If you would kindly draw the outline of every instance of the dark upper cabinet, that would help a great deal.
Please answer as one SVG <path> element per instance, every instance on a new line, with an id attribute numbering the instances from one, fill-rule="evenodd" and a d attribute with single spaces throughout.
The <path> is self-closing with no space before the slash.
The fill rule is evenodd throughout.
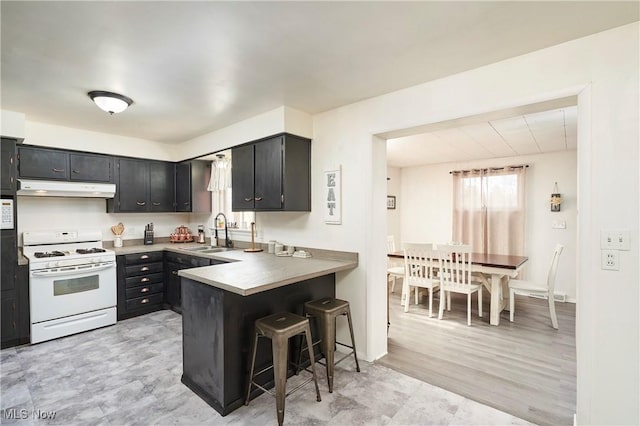
<path id="1" fill-rule="evenodd" d="M 19 177 L 37 179 L 108 183 L 113 181 L 113 157 L 105 155 L 82 153 L 28 146 L 18 147 L 18 156 L 19 160 L 18 171 Z"/>
<path id="2" fill-rule="evenodd" d="M 107 200 L 107 207 L 109 212 L 175 212 L 175 164 L 170 162 L 156 161 L 137 159 L 120 158 L 115 160 L 117 166 L 116 193 L 113 200 Z"/>
<path id="3" fill-rule="evenodd" d="M 178 163 L 176 166 L 176 196 L 176 212 L 211 212 L 211 193 L 208 188 L 211 172 L 211 163 L 207 161 L 194 160 Z"/>
<path id="4" fill-rule="evenodd" d="M 1 176 L 0 185 L 2 194 L 14 194 L 16 189 L 16 158 L 15 154 L 16 144 L 15 140 L 2 138 L 1 147 L 1 161 L 0 170 Z"/>
<path id="5" fill-rule="evenodd" d="M 107 183 L 112 182 L 113 178 L 112 174 L 113 164 L 113 158 L 108 156 L 87 154 L 69 153 L 70 175 L 70 181 L 95 182 L 102 182 Z"/>
<path id="6" fill-rule="evenodd" d="M 149 164 L 146 160 L 124 159 L 118 159 L 118 177 L 116 193 L 114 200 L 114 211 L 119 212 L 144 212 L 149 211 L 148 199 L 149 187 Z"/>
<path id="7" fill-rule="evenodd" d="M 310 182 L 310 140 L 292 135 L 283 134 L 238 147 L 232 149 L 232 210 L 237 211 L 247 210 L 266 211 L 311 211 Z"/>
<path id="8" fill-rule="evenodd" d="M 69 152 L 48 149 L 31 147 L 18 147 L 18 154 L 19 160 L 18 171 L 20 178 L 29 178 L 53 180 L 69 180 L 70 176 L 69 163 Z"/>
<path id="9" fill-rule="evenodd" d="M 175 172 L 176 168 L 174 163 L 164 162 L 156 162 L 149 162 L 149 211 L 156 212 L 170 212 L 175 211 L 174 200 L 175 202 Z"/>

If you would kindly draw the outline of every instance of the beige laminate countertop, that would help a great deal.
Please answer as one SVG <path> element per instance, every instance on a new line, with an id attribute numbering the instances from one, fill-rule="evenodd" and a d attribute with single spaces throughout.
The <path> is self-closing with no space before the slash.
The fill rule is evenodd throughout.
<path id="1" fill-rule="evenodd" d="M 211 254 L 204 254 L 187 250 L 199 245 L 194 243 L 187 244 L 157 243 L 159 244 L 130 246 L 114 249 L 117 255 L 164 250 L 202 257 L 221 260 L 230 263 L 179 270 L 179 276 L 241 295 L 246 296 L 298 282 L 337 272 L 355 268 L 358 264 L 357 253 L 327 251 L 308 249 L 313 253 L 313 257 L 309 258 L 279 257 L 265 252 L 249 253 L 239 249 Z"/>

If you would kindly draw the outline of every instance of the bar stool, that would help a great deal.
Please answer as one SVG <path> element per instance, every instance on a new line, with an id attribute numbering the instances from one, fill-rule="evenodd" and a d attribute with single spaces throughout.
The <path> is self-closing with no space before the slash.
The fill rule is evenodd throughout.
<path id="1" fill-rule="evenodd" d="M 320 339 L 312 344 L 315 345 L 322 343 L 322 351 L 325 357 L 325 362 L 329 391 L 331 394 L 333 390 L 334 366 L 348 357 L 353 354 L 356 365 L 356 371 L 360 373 L 360 369 L 357 357 L 351 316 L 349 302 L 343 300 L 332 298 L 323 298 L 314 301 L 306 302 L 305 305 L 306 316 L 316 317 L 319 321 L 320 335 Z M 352 346 L 347 345 L 336 341 L 336 318 L 341 315 L 347 315 Z M 334 364 L 334 354 L 336 343 L 352 350 Z M 310 362 L 313 364 L 313 357 Z"/>
<path id="2" fill-rule="evenodd" d="M 245 405 L 249 404 L 252 385 L 268 393 L 276 398 L 278 424 L 283 425 L 285 402 L 285 398 L 309 382 L 314 380 L 318 403 L 321 401 L 314 365 L 313 351 L 309 345 L 312 341 L 309 323 L 309 319 L 292 313 L 282 312 L 255 320 L 255 334 L 253 340 L 252 359 L 246 400 Z M 313 377 L 302 383 L 288 393 L 286 393 L 288 342 L 290 338 L 301 334 L 306 335 L 307 346 L 309 346 L 309 354 Z M 273 364 L 254 374 L 255 363 L 258 340 L 261 336 L 272 340 Z M 274 369 L 275 395 L 254 381 L 255 377 L 273 368 Z"/>

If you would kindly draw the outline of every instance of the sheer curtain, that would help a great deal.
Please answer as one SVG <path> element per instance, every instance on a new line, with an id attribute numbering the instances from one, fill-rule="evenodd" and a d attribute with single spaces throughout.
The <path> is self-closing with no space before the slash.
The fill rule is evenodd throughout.
<path id="1" fill-rule="evenodd" d="M 524 249 L 524 224 L 525 180 L 526 166 L 482 169 L 453 172 L 454 189 L 453 212 L 453 240 L 472 245 L 473 251 L 490 254 L 523 255 Z"/>

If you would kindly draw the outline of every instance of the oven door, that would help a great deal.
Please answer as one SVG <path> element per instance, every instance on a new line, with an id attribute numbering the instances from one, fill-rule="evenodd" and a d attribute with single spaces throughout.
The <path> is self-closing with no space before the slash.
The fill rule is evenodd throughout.
<path id="1" fill-rule="evenodd" d="M 35 323 L 116 306 L 116 265 L 114 261 L 96 264 L 65 267 L 31 271 L 29 280 L 30 292 L 31 323 Z"/>

